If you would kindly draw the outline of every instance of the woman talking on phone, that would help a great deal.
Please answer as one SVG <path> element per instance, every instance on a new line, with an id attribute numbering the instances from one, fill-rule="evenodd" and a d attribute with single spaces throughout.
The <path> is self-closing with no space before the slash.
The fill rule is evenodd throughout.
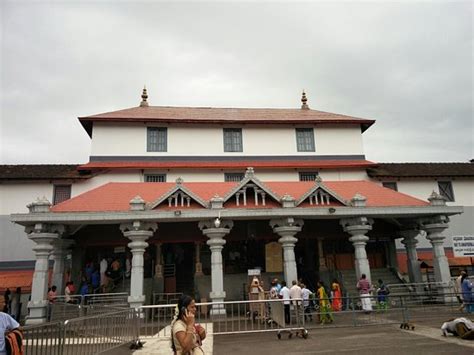
<path id="1" fill-rule="evenodd" d="M 196 306 L 195 301 L 191 296 L 183 295 L 178 302 L 177 308 L 175 312 L 175 316 L 171 324 L 172 333 L 171 342 L 172 349 L 175 355 L 203 355 L 204 353 L 201 347 L 202 341 L 206 335 L 205 329 L 200 325 L 195 323 Z"/>

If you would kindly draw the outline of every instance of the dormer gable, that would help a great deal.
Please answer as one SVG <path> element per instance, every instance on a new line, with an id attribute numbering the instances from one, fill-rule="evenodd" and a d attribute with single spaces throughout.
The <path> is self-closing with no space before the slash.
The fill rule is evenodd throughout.
<path id="1" fill-rule="evenodd" d="M 236 207 L 266 207 L 269 201 L 268 197 L 279 204 L 280 199 L 275 193 L 256 177 L 253 168 L 249 167 L 246 171 L 244 178 L 238 185 L 226 194 L 223 199 L 224 204 L 231 201 L 234 197 L 234 202 Z"/>
<path id="2" fill-rule="evenodd" d="M 318 176 L 315 181 L 315 185 L 296 201 L 296 207 L 302 204 L 306 204 L 310 207 L 329 206 L 337 205 L 342 206 L 350 206 L 350 203 L 345 200 L 333 191 L 326 186 L 323 182 L 320 176 Z"/>
<path id="3" fill-rule="evenodd" d="M 194 202 L 203 207 L 208 208 L 207 203 L 195 194 L 184 185 L 183 184 L 183 178 L 178 178 L 174 187 L 153 202 L 149 204 L 148 209 L 154 209 L 161 205 L 167 204 L 165 205 L 170 208 L 192 208 Z"/>

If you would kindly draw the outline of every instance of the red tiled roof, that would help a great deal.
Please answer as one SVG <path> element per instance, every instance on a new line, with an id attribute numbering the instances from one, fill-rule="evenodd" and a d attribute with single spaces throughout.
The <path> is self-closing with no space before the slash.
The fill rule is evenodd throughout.
<path id="1" fill-rule="evenodd" d="M 13 292 L 17 287 L 21 287 L 23 292 L 29 292 L 31 289 L 33 274 L 34 270 L 13 270 L 11 271 L 0 271 L 0 292 L 2 292 L 8 288 Z"/>
<path id="2" fill-rule="evenodd" d="M 447 162 L 445 163 L 379 163 L 377 167 L 368 170 L 368 175 L 377 178 L 384 178 L 423 177 L 474 177 L 474 162 Z"/>
<path id="3" fill-rule="evenodd" d="M 30 164 L 28 165 L 0 165 L 0 180 L 40 180 L 63 179 L 88 179 L 94 176 L 88 172 L 78 171 L 78 165 L 52 164 Z"/>
<path id="4" fill-rule="evenodd" d="M 90 124 L 95 121 L 110 122 L 164 122 L 187 123 L 219 123 L 238 124 L 247 123 L 260 124 L 264 123 L 283 124 L 328 124 L 335 123 L 360 124 L 364 131 L 376 121 L 370 119 L 366 119 L 316 110 L 290 109 L 250 108 L 222 108 L 200 107 L 180 107 L 158 106 L 150 106 L 146 107 L 136 107 L 110 112 L 88 116 L 79 117 L 80 122 L 90 134 Z"/>
<path id="5" fill-rule="evenodd" d="M 365 160 L 318 160 L 282 161 L 278 160 L 258 161 L 158 161 L 93 161 L 78 167 L 79 170 L 100 169 L 140 169 L 163 168 L 161 169 L 169 168 L 182 169 L 193 168 L 216 169 L 226 168 L 231 169 L 244 169 L 248 167 L 261 168 L 316 168 L 321 169 L 344 168 L 366 168 L 378 165 L 373 162 Z"/>
<path id="6" fill-rule="evenodd" d="M 51 207 L 53 212 L 87 212 L 110 211 L 126 211 L 130 209 L 129 201 L 137 195 L 141 196 L 148 204 L 157 200 L 176 186 L 175 183 L 109 183 Z M 328 181 L 323 184 L 344 200 L 349 200 L 357 193 L 367 197 L 367 207 L 400 206 L 425 206 L 429 203 L 410 196 L 382 187 L 377 184 L 367 181 Z M 232 182 L 207 182 L 193 183 L 182 183 L 188 190 L 203 200 L 208 201 L 216 194 L 223 197 L 239 184 Z M 263 182 L 264 185 L 280 198 L 287 193 L 297 199 L 302 196 L 314 186 L 314 182 Z M 278 207 L 279 205 L 270 203 L 266 208 Z M 231 204 L 226 206 L 231 208 L 235 206 Z"/>

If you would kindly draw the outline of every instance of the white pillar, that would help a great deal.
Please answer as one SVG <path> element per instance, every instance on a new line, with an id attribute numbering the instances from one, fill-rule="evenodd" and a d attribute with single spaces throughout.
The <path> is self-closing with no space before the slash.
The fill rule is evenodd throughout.
<path id="1" fill-rule="evenodd" d="M 400 231 L 400 234 L 404 239 L 400 242 L 405 245 L 407 256 L 407 266 L 409 277 L 411 283 L 419 283 L 423 282 L 420 267 L 418 260 L 417 252 L 416 248 L 418 241 L 416 237 L 419 235 L 419 231 L 415 229 L 411 229 L 409 230 L 404 230 Z"/>
<path id="2" fill-rule="evenodd" d="M 212 290 L 210 293 L 211 302 L 223 302 L 226 296 L 223 284 L 223 273 L 222 250 L 226 242 L 223 237 L 228 234 L 233 226 L 233 222 L 229 220 L 221 220 L 218 218 L 213 221 L 211 220 L 199 222 L 199 227 L 205 236 L 209 238 L 207 242 L 211 251 L 211 280 Z M 211 315 L 225 315 L 225 308 L 221 305 L 213 305 L 211 311 Z"/>
<path id="3" fill-rule="evenodd" d="M 29 239 L 33 240 L 36 244 L 33 248 L 36 259 L 32 285 L 31 298 L 28 304 L 29 314 L 26 320 L 26 324 L 37 324 L 46 322 L 48 317 L 47 313 L 48 309 L 47 291 L 48 287 L 48 269 L 49 263 L 48 261 L 50 253 L 53 249 L 53 243 L 65 229 L 61 226 L 53 226 L 39 223 L 32 227 L 27 227 L 26 231 Z"/>
<path id="4" fill-rule="evenodd" d="M 433 251 L 433 261 L 435 280 L 448 286 L 451 280 L 450 270 L 447 258 L 445 254 L 444 245 L 445 236 L 442 234 L 444 230 L 448 228 L 448 223 L 449 219 L 445 216 L 438 216 L 430 219 L 425 219 L 421 221 L 421 227 L 427 234 L 427 238 L 432 245 Z"/>
<path id="5" fill-rule="evenodd" d="M 284 273 L 284 277 L 287 284 L 291 285 L 292 281 L 298 281 L 297 268 L 294 250 L 295 245 L 298 240 L 295 236 L 297 233 L 301 231 L 304 223 L 302 220 L 296 220 L 292 218 L 284 218 L 282 219 L 275 219 L 270 221 L 270 225 L 275 233 L 281 237 L 278 242 L 282 244 L 283 251 Z"/>
<path id="6" fill-rule="evenodd" d="M 132 241 L 127 245 L 131 249 L 132 255 L 130 295 L 128 301 L 131 308 L 137 308 L 143 305 L 145 301 L 145 295 L 143 294 L 144 272 L 144 260 L 143 255 L 148 244 L 146 240 L 153 236 L 154 232 L 157 228 L 157 223 L 150 223 L 139 221 L 135 221 L 131 223 L 122 224 L 120 227 L 125 237 Z"/>
<path id="7" fill-rule="evenodd" d="M 64 294 L 64 280 L 65 264 L 65 260 L 69 252 L 69 249 L 74 242 L 68 239 L 57 239 L 53 244 L 53 250 L 51 253 L 51 257 L 54 262 L 53 266 L 53 270 L 52 285 L 56 285 L 58 295 Z"/>
<path id="8" fill-rule="evenodd" d="M 373 220 L 365 217 L 356 217 L 354 218 L 342 219 L 340 222 L 345 232 L 351 235 L 349 239 L 352 243 L 354 247 L 355 259 L 355 270 L 357 279 L 359 279 L 363 273 L 365 274 L 368 280 L 371 281 L 371 276 L 370 267 L 365 247 L 367 242 L 370 239 L 365 234 L 372 229 Z"/>

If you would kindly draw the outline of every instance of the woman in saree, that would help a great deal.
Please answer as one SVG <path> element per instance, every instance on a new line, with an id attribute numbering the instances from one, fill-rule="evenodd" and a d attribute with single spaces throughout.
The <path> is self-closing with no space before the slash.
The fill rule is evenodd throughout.
<path id="1" fill-rule="evenodd" d="M 324 283 L 320 280 L 317 285 L 318 285 L 317 295 L 318 295 L 320 311 L 319 318 L 321 324 L 329 323 L 333 322 L 333 317 L 332 315 L 330 302 L 324 286 Z"/>
<path id="2" fill-rule="evenodd" d="M 341 289 L 340 285 L 336 279 L 334 279 L 332 285 L 331 284 L 332 294 L 332 307 L 333 311 L 338 312 L 336 311 L 341 311 L 342 308 Z"/>

